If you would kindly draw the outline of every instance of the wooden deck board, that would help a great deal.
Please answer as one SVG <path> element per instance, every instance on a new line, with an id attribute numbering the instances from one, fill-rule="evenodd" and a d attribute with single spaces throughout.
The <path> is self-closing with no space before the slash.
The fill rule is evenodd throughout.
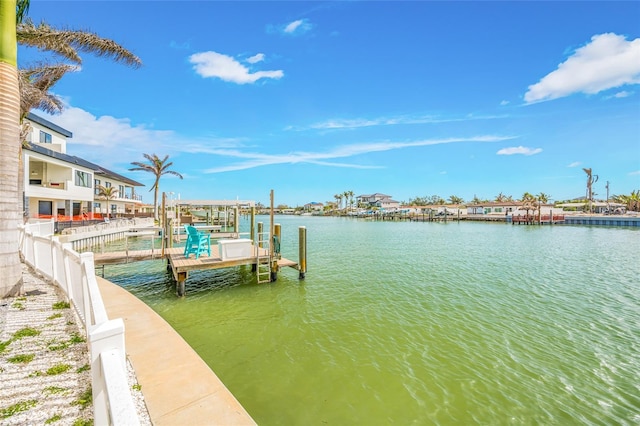
<path id="1" fill-rule="evenodd" d="M 164 258 L 167 258 L 171 266 L 179 272 L 185 272 L 195 270 L 217 269 L 245 265 L 256 264 L 256 256 L 222 261 L 216 244 L 211 246 L 211 257 L 203 253 L 197 260 L 193 254 L 188 259 L 184 256 L 182 247 L 166 248 Z M 95 265 L 115 264 L 128 263 L 145 260 L 162 259 L 162 249 L 135 250 L 100 253 L 94 253 L 94 261 Z M 297 269 L 298 263 L 282 257 L 278 262 L 279 267 L 289 267 Z M 261 255 L 267 254 L 265 249 L 261 249 Z"/>

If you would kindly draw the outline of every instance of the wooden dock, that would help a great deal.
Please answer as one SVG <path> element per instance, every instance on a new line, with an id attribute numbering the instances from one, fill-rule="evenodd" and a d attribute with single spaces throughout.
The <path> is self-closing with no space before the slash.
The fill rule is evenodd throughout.
<path id="1" fill-rule="evenodd" d="M 183 296 L 185 292 L 185 284 L 190 271 L 194 271 L 227 268 L 244 265 L 258 265 L 259 259 L 261 264 L 270 263 L 268 250 L 252 246 L 253 255 L 249 257 L 237 258 L 224 260 L 220 257 L 218 246 L 214 244 L 211 248 L 211 255 L 201 254 L 198 259 L 192 254 L 188 258 L 184 256 L 184 247 L 165 248 L 163 257 L 161 249 L 134 250 L 100 253 L 94 253 L 94 264 L 98 266 L 112 264 L 125 264 L 139 261 L 165 259 L 168 263 L 167 268 L 172 271 L 173 277 L 177 284 L 177 293 Z M 277 261 L 277 269 L 288 267 L 299 270 L 298 262 L 280 257 Z"/>

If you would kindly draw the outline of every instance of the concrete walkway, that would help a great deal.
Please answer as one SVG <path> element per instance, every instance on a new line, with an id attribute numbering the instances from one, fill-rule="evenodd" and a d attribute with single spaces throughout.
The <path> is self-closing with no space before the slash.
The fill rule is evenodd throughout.
<path id="1" fill-rule="evenodd" d="M 127 354 L 142 390 L 151 420 L 154 425 L 252 425 L 256 424 L 246 411 L 209 367 L 172 327 L 150 308 L 123 288 L 97 276 L 99 286 L 109 318 L 122 318 L 125 324 L 125 341 Z"/>

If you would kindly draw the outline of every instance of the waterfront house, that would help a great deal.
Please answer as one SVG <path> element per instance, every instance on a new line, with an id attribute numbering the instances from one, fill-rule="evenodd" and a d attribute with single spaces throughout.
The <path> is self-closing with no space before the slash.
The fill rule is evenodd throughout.
<path id="1" fill-rule="evenodd" d="M 468 216 L 477 215 L 501 215 L 505 216 L 512 213 L 522 206 L 524 203 L 517 201 L 512 201 L 510 202 L 489 202 L 470 205 L 466 205 L 466 212 Z"/>
<path id="2" fill-rule="evenodd" d="M 322 212 L 324 207 L 323 203 L 317 202 L 312 202 L 305 204 L 303 207 L 304 211 L 309 212 Z"/>
<path id="3" fill-rule="evenodd" d="M 400 203 L 392 199 L 390 195 L 378 193 L 367 195 L 360 195 L 356 197 L 357 206 L 364 208 L 376 208 L 384 210 L 394 210 L 400 208 Z"/>
<path id="4" fill-rule="evenodd" d="M 89 161 L 67 154 L 67 138 L 72 138 L 72 133 L 30 112 L 25 119 L 29 122 L 31 128 L 26 138 L 27 144 L 23 149 L 24 181 L 24 214 L 26 218 L 53 218 L 66 221 L 92 219 L 101 219 L 105 216 L 129 213 L 134 214 L 138 206 L 142 205 L 142 197 L 135 193 L 135 188 L 144 185 Z M 107 201 L 99 195 L 99 185 L 106 188 L 114 187 L 114 198 Z"/>

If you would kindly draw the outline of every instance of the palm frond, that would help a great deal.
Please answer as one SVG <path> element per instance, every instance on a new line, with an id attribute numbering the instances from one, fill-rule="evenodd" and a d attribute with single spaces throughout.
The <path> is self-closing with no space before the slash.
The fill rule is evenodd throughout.
<path id="1" fill-rule="evenodd" d="M 52 114 L 60 113 L 63 108 L 62 100 L 54 94 L 49 93 L 50 88 L 57 83 L 64 74 L 75 67 L 65 64 L 40 64 L 26 69 L 19 70 L 19 84 L 21 96 L 20 115 L 22 120 L 31 109 L 37 108 Z"/>
<path id="2" fill-rule="evenodd" d="M 82 60 L 78 52 L 91 53 L 98 57 L 105 57 L 132 67 L 137 68 L 141 66 L 142 62 L 137 56 L 114 41 L 100 36 L 92 32 L 80 30 L 64 29 L 56 29 L 43 22 L 36 26 L 32 20 L 28 19 L 24 22 L 17 25 L 16 34 L 18 43 L 43 50 L 48 50 L 77 64 L 81 64 Z"/>
<path id="3" fill-rule="evenodd" d="M 16 24 L 18 24 L 22 22 L 28 13 L 30 2 L 29 0 L 18 0 L 16 4 Z"/>

